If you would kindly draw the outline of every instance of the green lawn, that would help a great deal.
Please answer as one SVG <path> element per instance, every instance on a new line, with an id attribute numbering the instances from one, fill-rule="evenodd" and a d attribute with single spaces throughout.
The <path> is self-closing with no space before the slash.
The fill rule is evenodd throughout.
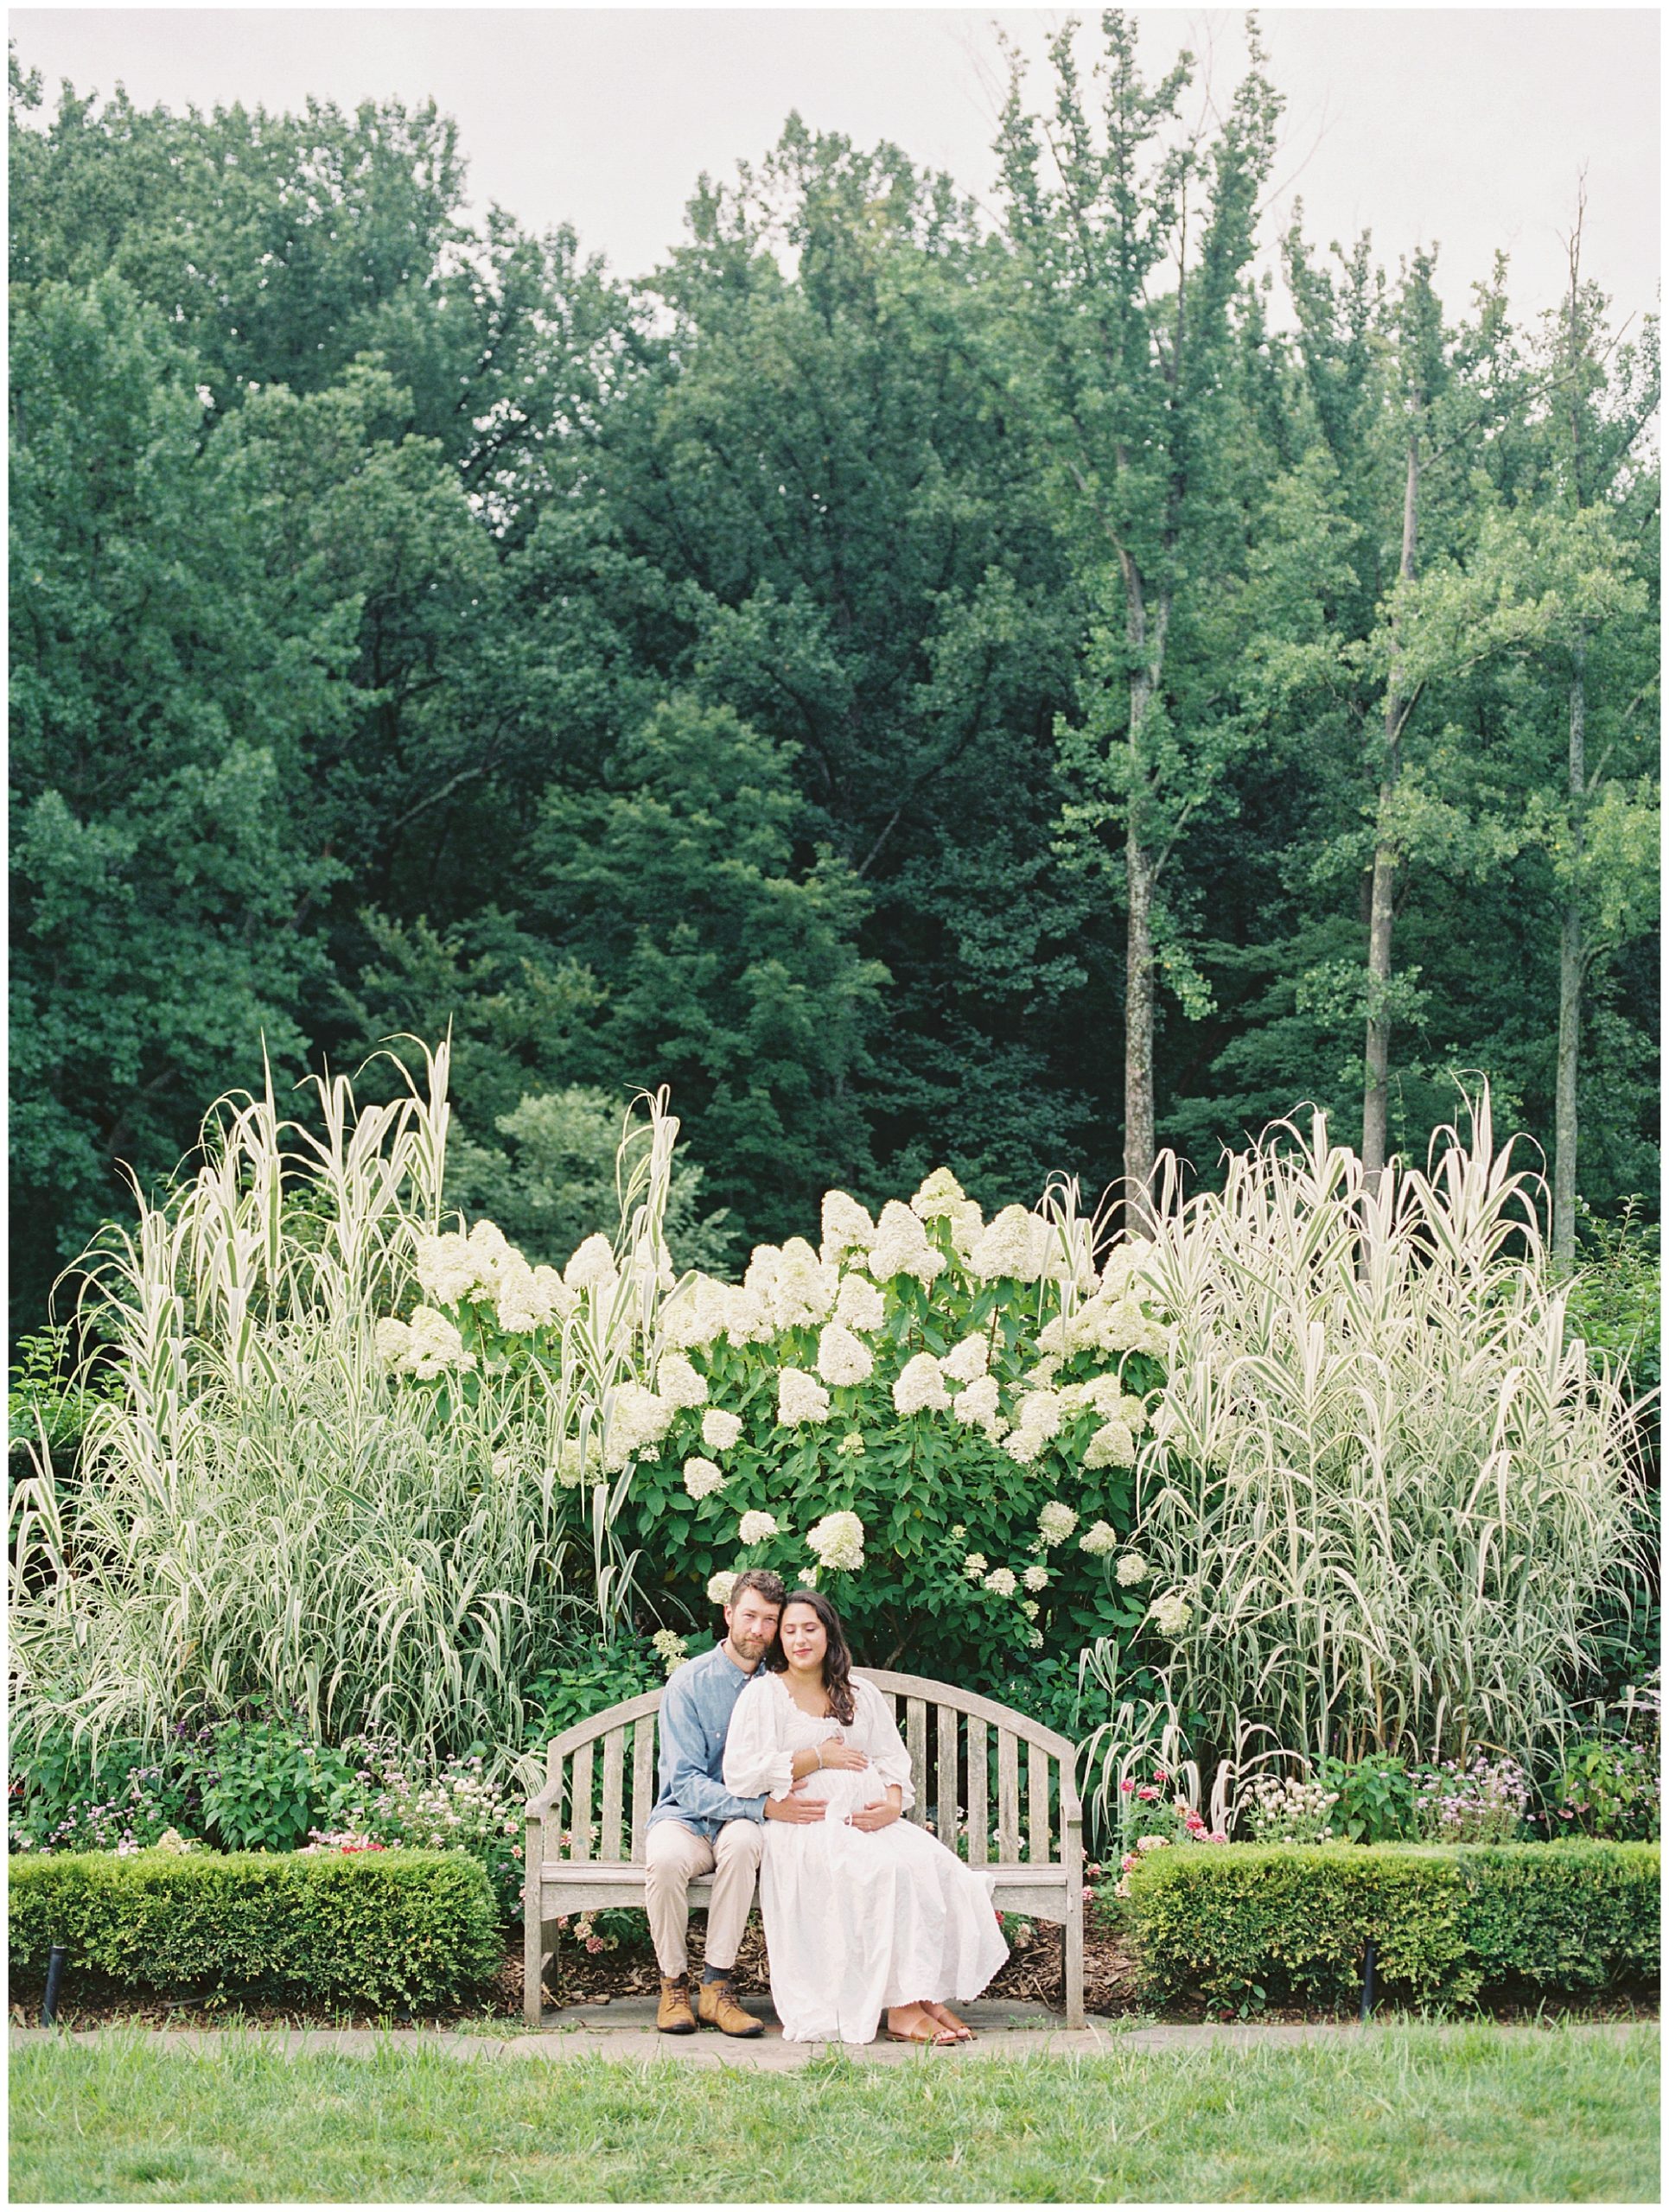
<path id="1" fill-rule="evenodd" d="M 1313 2047 L 942 2063 L 928 2054 L 897 2068 L 838 2058 L 780 2076 L 595 2059 L 468 2061 L 396 2044 L 368 2059 L 321 2055 L 290 2061 L 230 2033 L 211 2056 L 170 2055 L 116 2032 L 95 2048 L 39 2044 L 12 2052 L 10 2077 L 11 2192 L 14 2200 L 764 2201 L 1370 2200 L 1657 2200 L 1659 2032 L 1650 2024 L 1619 2036 L 1469 2026 L 1378 2028 L 1364 2040 Z"/>

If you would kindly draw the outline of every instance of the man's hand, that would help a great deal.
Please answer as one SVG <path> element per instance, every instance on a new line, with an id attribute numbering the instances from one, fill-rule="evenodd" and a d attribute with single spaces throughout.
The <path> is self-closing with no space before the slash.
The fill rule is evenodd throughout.
<path id="1" fill-rule="evenodd" d="M 825 1818 L 826 1805 L 824 1801 L 809 1799 L 802 1794 L 806 1784 L 803 1779 L 794 1783 L 787 1796 L 779 1798 L 768 1796 L 763 1808 L 765 1818 L 800 1824 L 819 1821 Z"/>
<path id="2" fill-rule="evenodd" d="M 844 1738 L 838 1732 L 820 1745 L 821 1764 L 825 1768 L 850 1771 L 860 1771 L 867 1768 L 870 1763 L 866 1755 L 856 1747 L 846 1743 Z"/>
<path id="3" fill-rule="evenodd" d="M 898 1803 L 890 1796 L 854 1812 L 850 1817 L 850 1826 L 864 1832 L 875 1832 L 898 1820 L 901 1815 Z"/>

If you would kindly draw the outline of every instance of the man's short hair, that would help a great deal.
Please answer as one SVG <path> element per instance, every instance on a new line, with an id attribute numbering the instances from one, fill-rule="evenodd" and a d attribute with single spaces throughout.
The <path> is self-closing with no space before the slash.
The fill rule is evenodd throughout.
<path id="1" fill-rule="evenodd" d="M 728 1603 L 734 1606 L 749 1588 L 755 1590 L 764 1602 L 780 1611 L 786 1604 L 787 1592 L 780 1577 L 769 1569 L 753 1567 L 739 1573 L 732 1587 Z"/>

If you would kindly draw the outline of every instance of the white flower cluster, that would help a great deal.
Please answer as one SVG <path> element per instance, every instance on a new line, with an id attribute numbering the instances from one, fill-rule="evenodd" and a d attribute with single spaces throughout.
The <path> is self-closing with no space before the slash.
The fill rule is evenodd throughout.
<path id="1" fill-rule="evenodd" d="M 941 1255 L 931 1247 L 923 1222 L 908 1205 L 895 1199 L 885 1204 L 868 1257 L 869 1271 L 876 1281 L 885 1281 L 902 1274 L 911 1274 L 925 1287 L 929 1287 L 946 1265 Z"/>
<path id="2" fill-rule="evenodd" d="M 837 1320 L 825 1324 L 819 1334 L 815 1366 L 823 1381 L 832 1387 L 852 1387 L 866 1381 L 874 1370 L 874 1353 L 847 1327 Z"/>
<path id="3" fill-rule="evenodd" d="M 838 1510 L 823 1516 L 809 1531 L 806 1541 L 824 1569 L 855 1572 L 863 1566 L 864 1529 L 859 1516 L 849 1510 Z"/>
<path id="4" fill-rule="evenodd" d="M 1048 1268 L 1053 1240 L 1049 1224 L 1024 1207 L 1016 1205 L 1000 1210 L 974 1243 L 969 1258 L 970 1270 L 982 1280 L 1010 1279 L 1024 1282 L 1038 1281 Z"/>
<path id="5" fill-rule="evenodd" d="M 1186 1632 L 1193 1616 L 1193 1608 L 1181 1591 L 1170 1591 L 1154 1600 L 1150 1609 L 1150 1615 L 1156 1627 L 1161 1634 L 1173 1640 L 1179 1639 Z"/>
<path id="6" fill-rule="evenodd" d="M 619 1277 L 612 1246 L 608 1238 L 598 1233 L 585 1238 L 569 1260 L 563 1279 L 569 1291 L 576 1294 L 587 1290 L 613 1292 Z"/>
<path id="7" fill-rule="evenodd" d="M 988 1571 L 989 1562 L 984 1554 L 975 1551 L 966 1554 L 963 1563 L 962 1572 L 968 1580 L 974 1581 L 980 1580 Z"/>
<path id="8" fill-rule="evenodd" d="M 1069 1537 L 1077 1525 L 1079 1517 L 1075 1510 L 1061 1502 L 1052 1501 L 1044 1504 L 1039 1514 L 1039 1527 L 1043 1544 L 1047 1547 L 1057 1546 Z"/>
<path id="9" fill-rule="evenodd" d="M 724 1283 L 707 1275 L 696 1274 L 662 1307 L 659 1318 L 665 1344 L 673 1351 L 707 1350 L 723 1334 L 735 1345 L 770 1341 L 776 1330 L 768 1300 L 748 1287 Z"/>
<path id="10" fill-rule="evenodd" d="M 971 1384 L 987 1375 L 989 1364 L 989 1346 L 985 1335 L 978 1332 L 959 1341 L 940 1363 L 942 1371 L 947 1379 L 961 1384 Z"/>
<path id="11" fill-rule="evenodd" d="M 827 1419 L 831 1407 L 829 1393 L 811 1374 L 793 1366 L 785 1366 L 779 1371 L 777 1421 L 780 1426 L 793 1427 L 806 1423 L 820 1423 Z"/>
<path id="12" fill-rule="evenodd" d="M 661 1660 L 666 1674 L 669 1677 L 687 1658 L 687 1646 L 685 1639 L 670 1629 L 661 1629 L 651 1639 L 652 1647 Z"/>
<path id="13" fill-rule="evenodd" d="M 825 1192 L 821 1205 L 821 1256 L 825 1264 L 837 1264 L 849 1250 L 867 1252 L 875 1242 L 877 1227 L 866 1208 L 843 1192 L 831 1190 Z"/>
<path id="14" fill-rule="evenodd" d="M 815 1325 L 827 1318 L 833 1307 L 838 1282 L 836 1267 L 825 1262 L 805 1239 L 791 1238 L 780 1248 L 766 1245 L 755 1247 L 743 1280 L 742 1289 L 761 1303 L 776 1331 Z"/>
<path id="15" fill-rule="evenodd" d="M 454 1231 L 417 1239 L 417 1279 L 425 1295 L 441 1306 L 454 1306 L 465 1300 L 490 1300 L 494 1306 L 499 1325 L 508 1333 L 531 1333 L 553 1321 L 560 1323 L 574 1307 L 576 1299 L 555 1269 L 532 1266 L 491 1221 L 481 1220 L 465 1236 Z"/>
<path id="16" fill-rule="evenodd" d="M 1025 1569 L 1022 1579 L 1027 1590 L 1035 1592 L 1047 1587 L 1050 1579 L 1049 1569 L 1041 1562 L 1033 1564 Z"/>
<path id="17" fill-rule="evenodd" d="M 842 1275 L 837 1298 L 834 1321 L 856 1332 L 867 1333 L 880 1329 L 885 1319 L 885 1298 L 878 1286 L 863 1275 L 854 1272 Z"/>
<path id="18" fill-rule="evenodd" d="M 949 1223 L 952 1248 L 965 1267 L 984 1228 L 979 1205 L 966 1197 L 956 1178 L 948 1169 L 940 1168 L 931 1172 L 909 1202 L 911 1209 L 925 1224 L 942 1218 Z"/>
<path id="19" fill-rule="evenodd" d="M 908 1361 L 891 1387 L 895 1408 L 902 1418 L 920 1411 L 948 1411 L 952 1403 L 939 1363 L 933 1356 L 925 1351 L 915 1355 Z"/>
<path id="20" fill-rule="evenodd" d="M 836 1448 L 838 1456 L 852 1457 L 863 1455 L 866 1449 L 865 1438 L 860 1430 L 851 1430 L 843 1436 Z"/>
<path id="21" fill-rule="evenodd" d="M 631 1459 L 656 1447 L 666 1435 L 677 1409 L 669 1401 L 629 1379 L 617 1386 L 607 1414 L 602 1459 L 605 1471 L 618 1472 Z"/>
<path id="22" fill-rule="evenodd" d="M 1086 1468 L 1094 1469 L 1112 1465 L 1128 1467 L 1136 1464 L 1136 1440 L 1130 1427 L 1123 1419 L 1115 1417 L 1097 1429 L 1084 1451 L 1083 1464 Z"/>
<path id="23" fill-rule="evenodd" d="M 1075 1308 L 1070 1318 L 1058 1317 L 1040 1331 L 1037 1342 L 1043 1353 L 1070 1357 L 1089 1351 L 1104 1357 L 1118 1357 L 1131 1351 L 1163 1357 L 1167 1347 L 1164 1327 L 1144 1314 L 1137 1297 L 1129 1289 L 1099 1289 Z"/>
<path id="24" fill-rule="evenodd" d="M 685 1460 L 682 1471 L 684 1486 L 689 1496 L 698 1500 L 723 1487 L 726 1478 L 715 1463 L 701 1456 L 691 1456 Z"/>
<path id="25" fill-rule="evenodd" d="M 599 1435 L 596 1428 L 589 1430 L 583 1447 L 577 1437 L 564 1439 L 559 1446 L 557 1465 L 558 1480 L 562 1486 L 570 1488 L 577 1486 L 586 1478 L 594 1482 L 601 1479 L 604 1471 Z"/>
<path id="26" fill-rule="evenodd" d="M 1147 1579 L 1151 1570 L 1146 1558 L 1137 1551 L 1132 1549 L 1120 1556 L 1115 1567 L 1115 1578 L 1121 1586 L 1130 1587 L 1137 1586 Z"/>
<path id="27" fill-rule="evenodd" d="M 677 1410 L 704 1404 L 710 1393 L 707 1381 L 684 1356 L 675 1353 L 663 1353 L 655 1373 L 657 1394 Z"/>
<path id="28" fill-rule="evenodd" d="M 710 1450 L 727 1451 L 734 1446 L 742 1433 L 742 1422 L 740 1415 L 710 1405 L 704 1413 L 701 1426 L 702 1440 Z"/>
<path id="29" fill-rule="evenodd" d="M 1116 1530 L 1105 1521 L 1097 1520 L 1080 1539 L 1080 1548 L 1092 1558 L 1105 1556 L 1116 1549 L 1119 1540 Z"/>
<path id="30" fill-rule="evenodd" d="M 987 1573 L 984 1578 L 984 1586 L 997 1595 L 1007 1598 L 1016 1596 L 1018 1587 L 1018 1580 L 1013 1571 L 1006 1567 L 999 1567 Z"/>
<path id="31" fill-rule="evenodd" d="M 722 1571 L 710 1578 L 706 1586 L 706 1596 L 714 1605 L 723 1606 L 729 1604 L 732 1590 L 738 1578 L 737 1571 Z"/>
<path id="32" fill-rule="evenodd" d="M 745 1546 L 752 1546 L 780 1534 L 779 1524 L 774 1516 L 768 1511 L 755 1510 L 742 1514 L 739 1525 L 739 1540 Z"/>
<path id="33" fill-rule="evenodd" d="M 449 1370 L 471 1370 L 476 1364 L 475 1355 L 465 1351 L 459 1330 L 444 1314 L 421 1303 L 415 1308 L 409 1324 L 388 1318 L 379 1321 L 376 1330 L 376 1347 L 379 1358 L 394 1373 L 409 1373 L 421 1380 L 432 1379 Z"/>
<path id="34" fill-rule="evenodd" d="M 980 1427 L 993 1443 L 998 1440 L 1008 1427 L 999 1408 L 999 1390 L 996 1377 L 985 1374 L 966 1385 L 952 1402 L 952 1411 L 957 1421 Z"/>
<path id="35" fill-rule="evenodd" d="M 1059 1394 L 1047 1388 L 1032 1389 L 1017 1401 L 1014 1431 L 1003 1442 L 1002 1449 L 1019 1465 L 1030 1465 L 1035 1460 L 1048 1440 L 1059 1433 L 1064 1415 Z"/>

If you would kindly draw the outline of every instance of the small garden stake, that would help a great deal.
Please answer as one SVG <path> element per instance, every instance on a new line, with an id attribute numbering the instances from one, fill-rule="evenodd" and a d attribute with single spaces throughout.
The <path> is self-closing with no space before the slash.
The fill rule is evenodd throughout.
<path id="1" fill-rule="evenodd" d="M 56 1944 L 50 1947 L 41 2012 L 41 2024 L 48 2026 L 54 2024 L 64 1965 L 67 1955 L 67 1947 Z"/>
<path id="2" fill-rule="evenodd" d="M 1364 1980 L 1360 2007 L 1360 2019 L 1364 2024 L 1367 2021 L 1373 2010 L 1373 1979 L 1375 1958 L 1375 1945 L 1371 1938 L 1365 1942 L 1364 1959 Z"/>

